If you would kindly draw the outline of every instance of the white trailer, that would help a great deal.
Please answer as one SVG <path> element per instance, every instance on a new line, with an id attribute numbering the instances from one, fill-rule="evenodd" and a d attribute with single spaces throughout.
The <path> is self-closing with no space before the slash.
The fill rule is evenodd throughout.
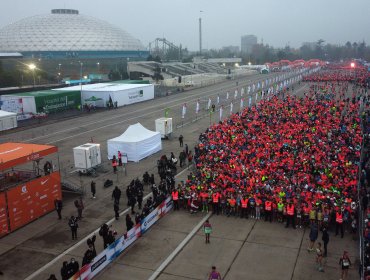
<path id="1" fill-rule="evenodd" d="M 95 168 L 101 164 L 101 159 L 100 144 L 90 143 L 89 143 L 73 148 L 74 160 L 75 168 L 76 168 L 78 172 L 95 174 Z"/>
<path id="2" fill-rule="evenodd" d="M 155 120 L 155 127 L 157 132 L 160 132 L 161 136 L 162 139 L 166 138 L 170 138 L 173 131 L 172 120 L 172 118 L 167 118 L 163 117 Z"/>
<path id="3" fill-rule="evenodd" d="M 0 131 L 11 129 L 17 127 L 17 115 L 16 113 L 4 111 L 0 110 Z"/>

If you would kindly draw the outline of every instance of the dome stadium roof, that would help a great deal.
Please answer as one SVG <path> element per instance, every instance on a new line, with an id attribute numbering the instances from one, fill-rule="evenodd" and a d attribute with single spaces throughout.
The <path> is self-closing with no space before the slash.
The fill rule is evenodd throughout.
<path id="1" fill-rule="evenodd" d="M 101 51 L 105 52 L 140 51 L 145 51 L 144 47 L 139 40 L 130 35 L 125 31 L 106 22 L 98 19 L 82 15 L 76 10 L 64 9 L 54 9 L 51 14 L 35 16 L 23 19 L 0 29 L 0 52 L 19 52 L 23 53 L 32 52 L 94 52 Z"/>

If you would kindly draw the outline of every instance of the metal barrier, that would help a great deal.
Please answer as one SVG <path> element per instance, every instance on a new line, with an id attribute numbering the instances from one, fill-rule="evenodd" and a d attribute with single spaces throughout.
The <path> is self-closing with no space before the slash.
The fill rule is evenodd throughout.
<path id="1" fill-rule="evenodd" d="M 362 139 L 360 159 L 359 164 L 358 162 L 359 168 L 358 181 L 357 188 L 358 210 L 358 226 L 359 244 L 360 266 L 360 278 L 363 280 L 365 276 L 366 265 L 365 264 L 365 243 L 364 232 L 365 228 L 364 221 L 365 223 L 364 211 L 367 209 L 363 209 L 361 193 L 363 187 L 361 183 L 362 171 L 362 165 L 364 162 L 365 143 L 364 136 L 366 127 L 364 126 L 364 120 L 362 116 L 363 110 L 363 101 L 359 109 L 359 114 L 361 122 L 360 124 L 361 126 L 363 136 Z M 365 123 L 368 123 L 366 118 Z"/>

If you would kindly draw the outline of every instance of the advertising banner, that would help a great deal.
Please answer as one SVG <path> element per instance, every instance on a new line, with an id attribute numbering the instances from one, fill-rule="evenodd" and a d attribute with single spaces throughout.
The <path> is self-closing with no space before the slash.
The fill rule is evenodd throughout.
<path id="1" fill-rule="evenodd" d="M 141 229 L 140 224 L 136 224 L 131 230 L 127 232 L 127 236 L 123 236 L 117 240 L 116 246 L 115 249 L 115 258 L 119 255 L 128 247 L 138 239 L 141 235 Z"/>
<path id="2" fill-rule="evenodd" d="M 110 263 L 132 244 L 157 221 L 170 211 L 173 207 L 173 203 L 171 197 L 169 197 L 149 214 L 146 218 L 142 220 L 142 225 L 138 224 L 133 227 L 126 235 L 122 236 L 118 239 L 101 253 L 95 257 L 93 262 L 82 267 L 79 272 L 69 279 L 72 280 L 91 280 L 100 272 Z"/>
<path id="3" fill-rule="evenodd" d="M 35 99 L 36 109 L 38 113 L 45 112 L 54 112 L 68 109 L 73 108 L 77 108 L 77 106 L 81 105 L 81 96 L 80 91 L 54 91 L 48 92 L 46 90 L 44 94 L 35 95 Z"/>
<path id="4" fill-rule="evenodd" d="M 69 279 L 71 280 L 75 280 L 79 279 L 84 280 L 88 280 L 92 279 L 108 265 L 115 258 L 113 258 L 115 250 L 114 249 L 116 245 L 116 241 L 108 247 L 103 251 L 95 257 L 93 262 L 82 267 L 79 272 L 74 275 L 74 276 Z"/>
<path id="5" fill-rule="evenodd" d="M 12 231 L 20 227 L 41 216 L 54 210 L 54 199 L 61 199 L 61 193 L 60 176 L 59 172 L 55 172 L 49 175 L 41 177 L 11 189 L 7 193 L 9 214 L 10 228 Z"/>
<path id="6" fill-rule="evenodd" d="M 0 237 L 5 235 L 9 233 L 8 219 L 7 210 L 5 193 L 0 193 Z"/>
<path id="7" fill-rule="evenodd" d="M 159 207 L 157 207 L 146 217 L 142 220 L 141 225 L 141 233 L 144 234 L 159 218 L 159 214 L 158 216 L 159 210 L 158 212 Z"/>
<path id="8" fill-rule="evenodd" d="M 161 218 L 165 215 L 171 210 L 173 206 L 173 202 L 171 197 L 169 197 L 159 206 L 160 208 L 159 207 L 159 212 L 158 214 L 160 217 Z"/>

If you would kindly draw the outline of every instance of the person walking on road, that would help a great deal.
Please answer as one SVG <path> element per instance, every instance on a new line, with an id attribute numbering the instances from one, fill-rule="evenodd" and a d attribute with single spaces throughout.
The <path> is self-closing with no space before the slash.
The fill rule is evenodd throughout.
<path id="1" fill-rule="evenodd" d="M 77 218 L 72 215 L 70 219 L 69 218 L 69 223 L 68 223 L 70 227 L 72 235 L 72 240 L 77 239 L 77 234 L 78 222 Z"/>
<path id="2" fill-rule="evenodd" d="M 180 147 L 183 147 L 183 137 L 182 133 L 179 137 L 179 141 Z"/>
<path id="3" fill-rule="evenodd" d="M 114 199 L 114 202 L 118 204 L 119 204 L 120 199 L 121 195 L 121 190 L 117 187 L 119 186 L 115 186 L 115 188 L 112 193 L 112 199 Z"/>
<path id="4" fill-rule="evenodd" d="M 351 265 L 351 262 L 347 251 L 344 251 L 343 255 L 342 256 L 339 261 L 339 263 L 341 266 L 341 280 L 345 280 L 348 279 L 348 271 Z"/>
<path id="5" fill-rule="evenodd" d="M 115 200 L 114 205 L 115 219 L 118 220 L 119 218 L 119 205 Z"/>
<path id="6" fill-rule="evenodd" d="M 216 267 L 214 266 L 212 266 L 212 270 L 209 275 L 208 280 L 220 280 L 222 279 L 220 274 L 217 270 L 216 272 Z"/>
<path id="7" fill-rule="evenodd" d="M 57 212 L 58 216 L 58 219 L 61 220 L 62 218 L 61 212 L 63 207 L 62 200 L 58 199 L 55 199 L 54 204 L 55 204 L 55 208 Z"/>
<path id="8" fill-rule="evenodd" d="M 84 205 L 82 199 L 82 195 L 79 199 L 74 201 L 75 206 L 77 209 L 77 213 L 78 213 L 77 217 L 78 219 L 82 219 L 82 214 L 84 207 Z"/>
<path id="9" fill-rule="evenodd" d="M 308 248 L 308 251 L 311 252 L 314 250 L 314 244 L 318 237 L 318 227 L 316 222 L 312 222 L 311 224 L 309 236 L 310 240 L 310 244 Z"/>
<path id="10" fill-rule="evenodd" d="M 206 221 L 203 226 L 204 231 L 205 233 L 206 243 L 210 243 L 210 235 L 212 231 L 212 227 L 209 221 L 210 220 L 206 220 Z"/>
<path id="11" fill-rule="evenodd" d="M 316 258 L 316 262 L 318 265 L 318 271 L 323 272 L 324 272 L 323 266 L 322 264 L 323 254 L 321 246 L 321 243 L 319 242 L 318 241 L 316 251 L 317 255 Z"/>
<path id="12" fill-rule="evenodd" d="M 180 164 L 180 168 L 183 167 L 184 163 L 185 165 L 186 158 L 186 154 L 184 150 L 181 152 L 180 152 L 179 156 Z"/>
<path id="13" fill-rule="evenodd" d="M 92 179 L 91 184 L 91 188 L 92 198 L 95 199 L 96 198 L 95 193 L 96 195 L 96 184 Z"/>
<path id="14" fill-rule="evenodd" d="M 324 243 L 324 252 L 323 256 L 326 257 L 327 257 L 327 246 L 329 242 L 329 236 L 327 228 L 324 226 L 322 230 L 322 240 Z"/>

